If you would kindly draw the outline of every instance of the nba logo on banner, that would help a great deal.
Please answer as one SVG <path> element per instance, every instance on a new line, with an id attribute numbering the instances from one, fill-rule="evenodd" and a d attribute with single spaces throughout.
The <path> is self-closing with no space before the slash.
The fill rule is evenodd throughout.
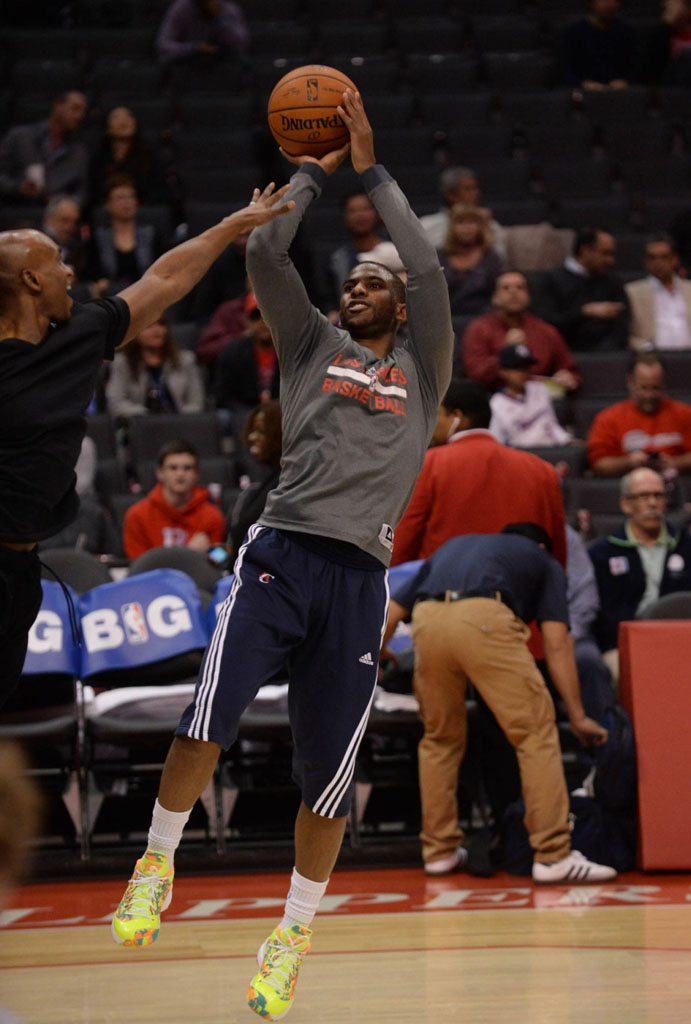
<path id="1" fill-rule="evenodd" d="M 142 644 L 147 642 L 149 638 L 149 633 L 144 616 L 142 606 L 137 602 L 124 604 L 121 608 L 121 614 L 128 642 L 132 644 Z"/>

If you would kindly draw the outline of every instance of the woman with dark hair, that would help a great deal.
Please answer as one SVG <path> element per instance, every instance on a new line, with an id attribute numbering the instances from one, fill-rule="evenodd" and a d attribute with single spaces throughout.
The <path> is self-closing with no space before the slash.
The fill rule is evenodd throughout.
<path id="1" fill-rule="evenodd" d="M 450 210 L 449 225 L 444 247 L 438 253 L 448 288 L 452 316 L 474 316 L 485 312 L 490 308 L 496 280 L 503 268 L 502 260 L 491 246 L 490 228 L 485 212 L 477 207 L 457 202 Z"/>
<path id="2" fill-rule="evenodd" d="M 128 418 L 149 413 L 166 412 L 195 413 L 204 411 L 205 399 L 203 380 L 193 352 L 179 348 L 172 335 L 165 315 L 141 332 L 124 350 L 116 352 L 106 390 L 108 412 L 114 417 Z"/>
<path id="3" fill-rule="evenodd" d="M 140 135 L 136 117 L 132 110 L 124 106 L 119 106 L 110 110 L 107 115 L 104 133 L 99 146 L 92 159 L 90 173 L 93 201 L 97 203 L 102 200 L 107 180 L 114 175 L 127 175 L 132 181 L 141 201 L 149 203 L 167 203 L 170 197 L 163 170 L 153 150 Z"/>
<path id="4" fill-rule="evenodd" d="M 89 278 L 96 282 L 95 289 L 97 296 L 117 292 L 137 281 L 161 253 L 162 247 L 155 226 L 140 222 L 137 216 L 139 201 L 134 181 L 129 175 L 119 174 L 111 177 L 106 181 L 104 207 L 108 215 L 109 224 L 97 224 L 93 226 Z"/>
<path id="5" fill-rule="evenodd" d="M 236 502 L 229 517 L 228 527 L 230 544 L 234 554 L 238 551 L 250 526 L 257 521 L 263 510 L 269 493 L 278 482 L 282 449 L 281 403 L 277 400 L 269 400 L 257 406 L 249 415 L 244 427 L 243 441 L 250 454 L 259 465 L 265 467 L 269 471 L 262 481 L 252 484 L 241 493 Z"/>

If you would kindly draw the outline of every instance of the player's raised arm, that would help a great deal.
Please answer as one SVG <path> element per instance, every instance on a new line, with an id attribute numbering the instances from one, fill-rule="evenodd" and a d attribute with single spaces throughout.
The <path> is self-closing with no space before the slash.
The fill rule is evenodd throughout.
<path id="1" fill-rule="evenodd" d="M 127 302 L 130 310 L 130 326 L 124 341 L 130 340 L 159 317 L 166 308 L 186 295 L 203 276 L 210 266 L 235 237 L 292 210 L 292 202 L 281 203 L 288 189 L 287 185 L 276 191 L 272 182 L 263 192 L 255 188 L 251 202 L 245 207 L 233 213 L 201 234 L 181 244 L 162 255 L 146 272 L 141 279 L 121 292 L 119 297 Z"/>

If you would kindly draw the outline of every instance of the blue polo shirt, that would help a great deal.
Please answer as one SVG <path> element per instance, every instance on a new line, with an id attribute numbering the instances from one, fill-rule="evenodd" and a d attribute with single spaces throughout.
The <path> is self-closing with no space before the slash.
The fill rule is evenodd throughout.
<path id="1" fill-rule="evenodd" d="M 514 613 L 526 623 L 533 620 L 569 622 L 566 594 L 566 574 L 557 561 L 534 541 L 522 536 L 513 534 L 478 535 L 468 534 L 451 539 L 434 553 L 411 579 L 392 595 L 394 600 L 410 611 L 416 600 L 441 594 L 448 590 L 463 592 L 499 590 Z"/>

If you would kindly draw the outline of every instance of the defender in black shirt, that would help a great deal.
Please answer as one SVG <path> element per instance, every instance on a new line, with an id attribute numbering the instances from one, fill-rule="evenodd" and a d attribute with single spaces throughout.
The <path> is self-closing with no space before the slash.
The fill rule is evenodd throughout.
<path id="1" fill-rule="evenodd" d="M 159 258 L 140 280 L 113 299 L 75 305 L 70 296 L 71 270 L 61 261 L 59 248 L 48 236 L 33 230 L 0 232 L 0 665 L 0 708 L 17 685 L 25 657 L 29 630 L 41 604 L 40 568 L 36 554 L 36 542 L 57 532 L 74 519 L 78 508 L 74 468 L 86 427 L 85 415 L 103 359 L 112 359 L 114 350 L 157 319 L 166 307 L 184 297 L 234 237 L 291 209 L 293 203 L 279 204 L 288 186 L 274 193 L 272 184 L 261 195 L 257 188 L 249 205 Z"/>

